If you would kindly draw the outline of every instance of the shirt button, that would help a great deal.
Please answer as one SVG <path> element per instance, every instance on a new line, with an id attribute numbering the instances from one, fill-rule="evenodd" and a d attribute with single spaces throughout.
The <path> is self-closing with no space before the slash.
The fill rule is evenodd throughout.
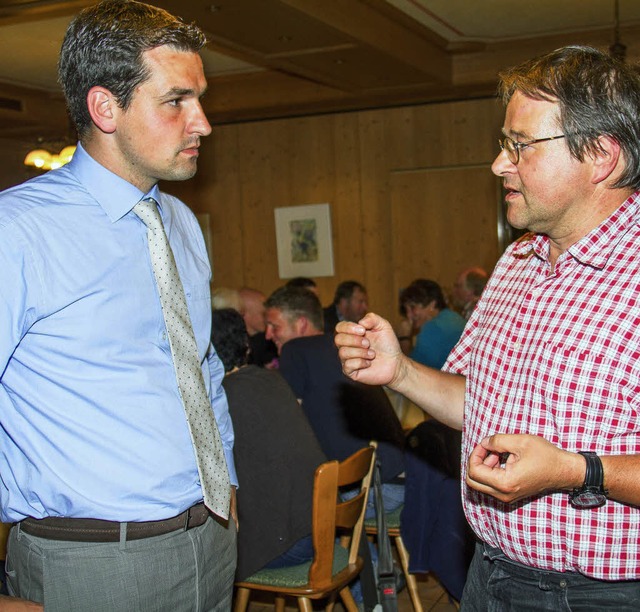
<path id="1" fill-rule="evenodd" d="M 162 340 L 165 341 L 167 340 L 167 336 L 166 332 L 163 332 L 162 335 Z"/>
<path id="2" fill-rule="evenodd" d="M 501 394 L 502 395 L 499 395 L 497 399 L 500 404 L 504 403 L 505 399 L 505 396 Z"/>

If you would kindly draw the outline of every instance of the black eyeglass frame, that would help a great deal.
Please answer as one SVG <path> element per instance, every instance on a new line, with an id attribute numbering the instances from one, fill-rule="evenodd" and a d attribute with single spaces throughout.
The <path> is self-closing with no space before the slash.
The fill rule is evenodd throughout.
<path id="1" fill-rule="evenodd" d="M 498 143 L 502 152 L 506 152 L 508 159 L 516 166 L 520 160 L 520 151 L 528 146 L 539 143 L 563 138 L 567 135 L 562 134 L 557 136 L 535 139 L 524 142 L 518 142 L 507 136 L 502 139 L 498 139 Z"/>

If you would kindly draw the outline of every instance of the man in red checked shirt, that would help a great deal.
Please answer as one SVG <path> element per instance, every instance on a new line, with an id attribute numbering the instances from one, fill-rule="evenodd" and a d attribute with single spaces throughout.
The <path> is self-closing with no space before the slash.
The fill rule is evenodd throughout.
<path id="1" fill-rule="evenodd" d="M 531 232 L 510 246 L 498 263 L 478 305 L 441 372 L 414 363 L 401 352 L 390 323 L 371 313 L 357 323 L 341 322 L 336 338 L 345 373 L 357 381 L 390 385 L 449 426 L 463 429 L 463 499 L 466 515 L 479 540 L 462 599 L 462 610 L 637 610 L 640 605 L 640 286 L 640 76 L 633 70 L 597 50 L 584 47 L 566 47 L 501 74 L 501 94 L 507 106 L 500 151 L 491 169 L 503 179 L 509 223 Z"/>

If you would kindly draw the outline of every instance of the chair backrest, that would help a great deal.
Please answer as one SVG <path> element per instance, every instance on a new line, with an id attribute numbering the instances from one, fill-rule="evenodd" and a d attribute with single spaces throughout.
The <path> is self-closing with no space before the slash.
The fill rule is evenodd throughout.
<path id="1" fill-rule="evenodd" d="M 332 579 L 334 548 L 338 529 L 343 530 L 351 536 L 349 555 L 349 564 L 355 564 L 363 527 L 366 505 L 375 457 L 375 448 L 371 446 L 358 451 L 340 463 L 334 460 L 324 463 L 318 467 L 315 473 L 312 518 L 312 535 L 314 550 L 314 559 L 309 572 L 309 584 L 315 588 L 323 588 L 331 583 Z M 340 487 L 360 488 L 358 495 L 346 501 L 342 501 L 339 496 Z"/>

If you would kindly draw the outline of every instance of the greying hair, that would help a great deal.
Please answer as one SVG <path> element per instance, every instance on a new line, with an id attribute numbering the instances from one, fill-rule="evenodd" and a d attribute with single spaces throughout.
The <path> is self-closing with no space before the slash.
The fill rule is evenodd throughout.
<path id="1" fill-rule="evenodd" d="M 131 103 L 135 89 L 150 77 L 150 72 L 143 59 L 143 53 L 163 45 L 168 45 L 180 51 L 199 52 L 206 42 L 206 37 L 196 25 L 188 25 L 164 10 L 147 4 L 128 0 L 105 0 L 80 12 L 69 25 L 62 45 L 58 66 L 58 78 L 64 92 L 69 112 L 80 137 L 84 136 L 92 123 L 87 106 L 87 94 L 94 85 L 106 88 L 115 96 L 120 107 L 126 110 Z"/>
<path id="2" fill-rule="evenodd" d="M 558 103 L 560 111 L 559 128 L 565 136 L 572 156 L 582 163 L 586 155 L 599 153 L 601 149 L 598 137 L 609 136 L 619 144 L 627 166 L 613 187 L 640 189 L 640 76 L 635 68 L 627 65 L 594 48 L 583 46 L 568 46 L 543 56 L 525 62 L 500 74 L 499 93 L 506 105 L 517 91 L 530 98 Z"/>
<path id="3" fill-rule="evenodd" d="M 264 305 L 266 309 L 273 308 L 279 309 L 287 320 L 292 324 L 298 319 L 303 316 L 308 319 L 315 328 L 320 331 L 324 330 L 323 315 L 323 310 L 320 302 L 316 294 L 305 288 L 285 286 L 272 293 L 266 301 Z"/>

